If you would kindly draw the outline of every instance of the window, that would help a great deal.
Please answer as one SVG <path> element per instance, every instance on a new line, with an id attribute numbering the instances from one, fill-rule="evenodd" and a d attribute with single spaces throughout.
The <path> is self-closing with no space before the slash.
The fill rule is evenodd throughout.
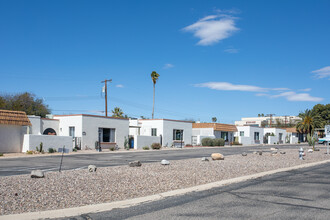
<path id="1" fill-rule="evenodd" d="M 115 129 L 111 128 L 99 128 L 99 141 L 102 142 L 107 142 L 114 143 L 115 141 Z"/>
<path id="2" fill-rule="evenodd" d="M 240 136 L 244 136 L 244 131 L 240 131 Z"/>
<path id="3" fill-rule="evenodd" d="M 175 129 L 173 131 L 173 140 L 183 140 L 183 130 L 179 130 Z"/>
<path id="4" fill-rule="evenodd" d="M 221 132 L 221 138 L 225 140 L 226 141 L 228 141 L 228 132 Z"/>
<path id="5" fill-rule="evenodd" d="M 254 132 L 254 140 L 259 140 L 259 132 Z"/>
<path id="6" fill-rule="evenodd" d="M 69 136 L 74 137 L 75 137 L 75 127 L 69 127 Z"/>
<path id="7" fill-rule="evenodd" d="M 157 136 L 157 128 L 152 128 L 151 131 L 151 136 Z"/>

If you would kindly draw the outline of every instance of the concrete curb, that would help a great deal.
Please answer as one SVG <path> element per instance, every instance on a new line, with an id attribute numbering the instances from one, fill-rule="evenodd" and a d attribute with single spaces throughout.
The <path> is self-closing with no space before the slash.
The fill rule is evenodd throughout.
<path id="1" fill-rule="evenodd" d="M 208 190 L 213 188 L 241 182 L 252 179 L 254 179 L 268 175 L 293 170 L 310 167 L 323 164 L 330 162 L 330 160 L 321 161 L 312 163 L 304 164 L 292 167 L 278 169 L 245 176 L 235 178 L 196 186 L 183 189 L 179 189 L 171 191 L 148 196 L 132 199 L 121 201 L 99 204 L 70 208 L 55 210 L 50 210 L 46 211 L 25 213 L 0 216 L 0 220 L 9 220 L 16 219 L 29 220 L 49 218 L 65 218 L 73 216 L 78 216 L 83 214 L 100 212 L 109 211 L 116 208 L 125 208 L 143 203 L 160 200 L 167 197 L 176 196 L 182 195 L 187 193 Z"/>

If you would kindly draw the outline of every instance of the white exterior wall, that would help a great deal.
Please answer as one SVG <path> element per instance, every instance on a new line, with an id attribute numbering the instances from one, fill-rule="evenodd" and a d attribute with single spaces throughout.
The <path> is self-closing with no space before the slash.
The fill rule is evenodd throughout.
<path id="1" fill-rule="evenodd" d="M 146 146 L 148 146 L 150 148 L 153 143 L 160 143 L 160 136 L 143 136 L 135 135 L 134 138 L 134 149 L 141 149 Z"/>
<path id="2" fill-rule="evenodd" d="M 29 119 L 32 125 L 30 128 L 30 132 L 28 133 L 32 134 L 41 135 L 42 133 L 42 129 L 41 120 L 40 116 L 28 115 L 28 119 Z"/>
<path id="3" fill-rule="evenodd" d="M 163 138 L 162 143 L 163 141 L 163 146 L 171 146 L 173 143 L 173 131 L 174 129 L 183 130 L 183 137 L 184 145 L 191 145 L 192 135 L 192 123 L 190 122 L 186 122 L 172 121 L 164 120 L 164 129 Z"/>
<path id="4" fill-rule="evenodd" d="M 173 129 L 183 130 L 183 139 L 184 145 L 191 144 L 192 134 L 192 122 L 175 121 L 163 119 L 159 120 L 155 119 L 157 120 L 140 120 L 139 123 L 141 125 L 140 134 L 142 135 L 151 136 L 151 129 L 156 127 L 157 131 L 157 136 L 162 136 L 162 146 L 172 147 L 173 143 Z"/>
<path id="5" fill-rule="evenodd" d="M 42 126 L 41 124 L 42 129 L 41 134 L 43 134 L 43 133 L 47 128 L 51 128 L 55 130 L 57 136 L 58 134 L 59 136 L 59 120 L 49 119 L 41 119 L 41 122 Z"/>
<path id="6" fill-rule="evenodd" d="M 71 116 L 54 116 L 55 119 L 59 119 L 59 135 L 62 136 L 69 136 L 69 127 L 75 127 L 75 137 L 82 137 L 82 115 L 75 115 Z"/>
<path id="7" fill-rule="evenodd" d="M 95 149 L 95 143 L 99 138 L 98 133 L 98 129 L 101 128 L 114 128 L 115 130 L 115 142 L 118 146 L 120 148 L 124 148 L 124 144 L 125 138 L 126 137 L 128 142 L 129 128 L 129 120 L 127 119 L 118 119 L 101 117 L 83 116 L 83 127 L 82 132 L 84 132 L 87 134 L 83 136 L 81 132 L 82 140 L 82 149 Z"/>
<path id="8" fill-rule="evenodd" d="M 22 151 L 23 138 L 24 134 L 26 134 L 27 129 L 25 126 L 11 125 L 4 125 L 0 124 L 0 152 L 3 153 L 18 153 Z"/>
<path id="9" fill-rule="evenodd" d="M 82 150 L 87 149 L 95 149 L 95 142 L 98 141 L 99 136 L 98 131 L 99 128 L 115 128 L 115 141 L 119 148 L 124 148 L 125 136 L 128 141 L 129 127 L 129 120 L 127 119 L 105 118 L 107 117 L 87 115 L 73 115 L 69 116 L 54 116 L 55 119 L 59 119 L 59 124 L 60 130 L 59 132 L 61 136 L 69 136 L 69 127 L 75 127 L 75 137 L 81 137 L 81 146 Z"/>
<path id="10" fill-rule="evenodd" d="M 277 142 L 275 143 L 279 142 L 279 144 L 282 140 L 282 143 L 285 143 L 285 139 L 287 134 L 286 130 L 277 128 L 264 128 L 264 136 L 267 133 L 274 133 L 276 138 L 276 140 L 277 141 L 271 142 L 269 143 L 274 144 L 274 142 Z M 279 134 L 282 133 L 282 137 L 281 141 L 279 138 Z"/>
<path id="11" fill-rule="evenodd" d="M 41 141 L 43 144 L 43 148 L 44 152 L 48 152 L 48 149 L 51 148 L 56 149 L 58 152 L 58 148 L 63 148 L 65 145 L 65 149 L 68 149 L 70 153 L 71 151 L 72 153 L 72 138 L 67 136 L 63 136 L 45 135 L 37 135 L 26 134 L 24 137 L 23 147 L 21 152 L 24 152 L 32 150 L 35 151 L 37 146 L 39 148 Z"/>
<path id="12" fill-rule="evenodd" d="M 204 136 L 214 136 L 214 132 L 213 128 L 192 128 L 192 135 L 195 136 L 199 135 Z"/>
<path id="13" fill-rule="evenodd" d="M 239 138 L 239 143 L 241 143 L 243 145 L 258 144 L 262 144 L 263 142 L 263 137 L 264 135 L 263 128 L 252 126 L 237 126 L 237 132 L 235 132 L 235 136 L 238 136 Z M 259 132 L 259 142 L 254 140 L 254 132 Z M 244 131 L 244 135 L 242 138 L 240 135 L 240 131 Z"/>
<path id="14" fill-rule="evenodd" d="M 28 117 L 32 125 L 30 128 L 30 134 L 41 135 L 42 135 L 44 131 L 48 128 L 50 128 L 54 129 L 57 135 L 59 135 L 59 122 L 58 120 L 48 119 L 44 119 L 39 116 L 29 115 L 28 116 Z"/>

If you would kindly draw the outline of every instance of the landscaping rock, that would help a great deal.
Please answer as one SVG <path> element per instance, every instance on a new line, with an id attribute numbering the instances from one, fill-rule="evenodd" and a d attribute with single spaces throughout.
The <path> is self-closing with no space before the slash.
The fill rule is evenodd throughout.
<path id="1" fill-rule="evenodd" d="M 44 178 L 44 172 L 40 170 L 35 170 L 31 171 L 31 178 Z"/>
<path id="2" fill-rule="evenodd" d="M 88 167 L 88 171 L 91 172 L 96 172 L 97 168 L 95 165 L 89 165 Z"/>
<path id="3" fill-rule="evenodd" d="M 163 159 L 161 162 L 162 165 L 170 165 L 170 162 L 167 160 Z"/>
<path id="4" fill-rule="evenodd" d="M 212 153 L 211 156 L 212 160 L 224 160 L 224 156 L 222 154 L 218 153 Z"/>
<path id="5" fill-rule="evenodd" d="M 204 157 L 203 156 L 202 161 L 208 161 L 210 160 L 206 157 Z"/>
<path id="6" fill-rule="evenodd" d="M 313 149 L 308 149 L 308 153 L 313 153 Z"/>
<path id="7" fill-rule="evenodd" d="M 141 162 L 139 161 L 132 161 L 134 162 L 129 162 L 129 167 L 138 167 L 142 166 Z"/>
<path id="8" fill-rule="evenodd" d="M 242 156 L 247 156 L 247 154 L 248 153 L 244 152 L 243 151 Z"/>
<path id="9" fill-rule="evenodd" d="M 262 151 L 257 151 L 257 154 L 262 155 Z"/>
<path id="10" fill-rule="evenodd" d="M 282 151 L 284 152 L 280 152 L 280 154 L 286 154 L 286 152 Z"/>
<path id="11" fill-rule="evenodd" d="M 314 151 L 320 151 L 320 149 L 319 148 L 315 148 Z"/>
<path id="12" fill-rule="evenodd" d="M 273 147 L 269 149 L 272 151 L 277 151 L 279 149 L 275 147 Z"/>

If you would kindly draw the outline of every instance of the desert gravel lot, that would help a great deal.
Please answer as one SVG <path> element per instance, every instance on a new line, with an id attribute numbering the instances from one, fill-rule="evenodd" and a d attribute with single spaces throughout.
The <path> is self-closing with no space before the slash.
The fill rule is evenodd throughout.
<path id="1" fill-rule="evenodd" d="M 239 155 L 225 156 L 225 160 L 204 162 L 200 158 L 194 159 L 171 161 L 171 165 L 167 166 L 163 166 L 159 163 L 152 163 L 144 164 L 140 167 L 134 167 L 122 166 L 98 168 L 96 173 L 90 173 L 86 170 L 75 170 L 59 172 L 47 172 L 45 178 L 39 179 L 33 179 L 28 175 L 0 177 L 0 215 L 14 214 L 28 212 L 49 210 L 81 206 L 100 203 L 116 201 L 145 196 L 173 190 L 232 178 L 282 168 L 324 160 L 329 160 L 330 156 L 325 154 L 326 150 L 322 148 L 321 151 L 306 154 L 305 160 L 299 160 L 297 150 L 285 150 L 287 154 L 278 154 L 274 157 L 269 153 L 264 152 L 262 156 L 254 154 L 249 154 L 245 157 Z"/>

